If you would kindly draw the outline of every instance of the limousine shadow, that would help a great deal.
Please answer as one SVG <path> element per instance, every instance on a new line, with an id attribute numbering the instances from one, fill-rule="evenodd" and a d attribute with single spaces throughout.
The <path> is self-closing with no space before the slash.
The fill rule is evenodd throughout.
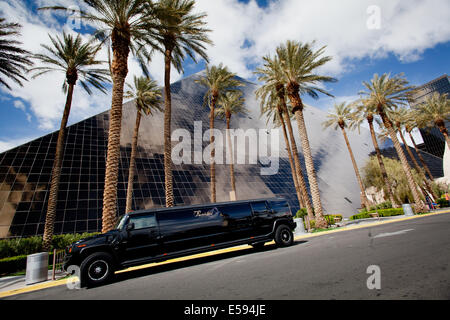
<path id="1" fill-rule="evenodd" d="M 250 247 L 241 250 L 229 252 L 219 253 L 202 257 L 198 257 L 190 259 L 163 264 L 158 264 L 141 269 L 123 272 L 116 274 L 110 284 L 129 280 L 170 271 L 213 262 L 242 256 L 246 256 L 263 252 L 269 252 L 277 249 L 279 250 L 283 250 L 283 248 L 279 248 L 274 244 L 267 244 L 263 248 L 257 249 Z M 303 240 L 304 241 L 294 241 L 293 246 L 300 245 L 308 242 Z"/>

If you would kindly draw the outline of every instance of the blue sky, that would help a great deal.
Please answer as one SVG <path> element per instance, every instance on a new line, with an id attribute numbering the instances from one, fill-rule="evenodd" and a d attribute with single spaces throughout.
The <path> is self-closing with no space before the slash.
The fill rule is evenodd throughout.
<path id="1" fill-rule="evenodd" d="M 262 56 L 271 53 L 282 42 L 288 39 L 303 41 L 317 40 L 318 46 L 327 45 L 327 53 L 335 59 L 320 71 L 336 77 L 339 81 L 326 87 L 337 98 L 333 99 L 322 97 L 316 101 L 305 98 L 307 103 L 325 110 L 331 107 L 335 101 L 352 100 L 362 88 L 361 81 L 370 80 L 374 73 L 404 73 L 412 84 L 419 85 L 448 73 L 450 52 L 450 3 L 446 0 L 413 0 L 409 1 L 395 0 L 344 0 L 340 1 L 326 0 L 317 1 L 291 0 L 268 1 L 264 0 L 197 0 L 197 10 L 208 14 L 208 23 L 215 46 L 207 49 L 212 64 L 223 63 L 239 75 L 254 81 L 253 70 L 261 61 Z M 22 88 L 16 86 L 11 93 L 0 87 L 0 152 L 58 129 L 65 98 L 60 89 L 63 76 L 56 74 L 49 77 L 31 81 Z M 0 2 L 0 12 L 23 25 L 22 38 L 25 48 L 33 52 L 40 51 L 39 43 L 48 43 L 47 33 L 60 34 L 62 30 L 85 33 L 88 26 L 73 30 L 64 18 L 35 11 L 38 6 L 49 4 L 79 5 L 79 0 L 7 0 Z M 111 96 L 96 93 L 91 97 L 77 90 L 69 123 L 74 123 L 108 109 Z M 198 65 L 186 60 L 184 76 L 173 71 L 172 82 L 204 69 L 205 64 L 202 60 Z M 156 55 L 150 69 L 151 75 L 162 84 L 163 70 L 162 57 Z M 140 72 L 138 65 L 131 59 L 129 79 Z M 373 28 L 368 25 L 377 19 Z M 377 11 L 370 9 L 375 4 Z"/>

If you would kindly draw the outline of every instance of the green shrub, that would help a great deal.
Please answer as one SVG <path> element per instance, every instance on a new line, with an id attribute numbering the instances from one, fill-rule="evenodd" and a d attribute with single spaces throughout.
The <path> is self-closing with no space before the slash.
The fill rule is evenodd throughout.
<path id="1" fill-rule="evenodd" d="M 1 259 L 0 260 L 0 275 L 5 275 L 14 273 L 20 271 L 25 270 L 26 268 L 27 255 L 21 255 L 23 256 L 18 256 Z"/>
<path id="2" fill-rule="evenodd" d="M 370 214 L 378 212 L 379 216 L 381 217 L 385 217 L 403 215 L 404 213 L 402 208 L 393 208 L 389 209 L 373 210 L 372 211 L 360 213 L 352 216 L 351 215 L 350 220 L 355 220 L 362 219 L 371 218 Z"/>
<path id="3" fill-rule="evenodd" d="M 33 253 L 40 252 L 42 247 L 42 237 L 34 236 L 35 237 L 11 239 L 0 240 L 0 259 L 8 257 L 33 254 Z"/>
<path id="4" fill-rule="evenodd" d="M 404 213 L 402 208 L 394 208 L 390 209 L 378 210 L 378 212 L 381 217 L 385 217 L 394 216 L 403 215 Z"/>
<path id="5" fill-rule="evenodd" d="M 328 224 L 329 225 L 333 225 L 335 224 L 335 220 L 333 215 L 325 215 L 324 217 L 326 220 Z"/>
<path id="6" fill-rule="evenodd" d="M 349 218 L 350 220 L 354 220 L 370 218 L 370 216 L 368 212 L 364 212 L 354 215 Z"/>
<path id="7" fill-rule="evenodd" d="M 33 237 L 16 239 L 10 239 L 0 240 L 0 259 L 11 257 L 26 255 L 37 253 L 42 251 L 42 237 L 38 236 Z M 63 249 L 72 243 L 81 239 L 89 237 L 99 233 L 85 233 L 83 234 L 75 234 L 55 235 L 53 238 L 51 252 L 54 248 L 58 250 Z"/>
<path id="8" fill-rule="evenodd" d="M 307 209 L 305 208 L 300 208 L 302 209 L 298 210 L 295 216 L 296 219 L 300 218 L 304 218 L 307 214 Z"/>
<path id="9" fill-rule="evenodd" d="M 12 274 L 26 270 L 27 256 L 28 255 L 19 255 L 21 256 L 17 256 L 0 259 L 0 275 L 7 275 Z M 53 263 L 53 252 L 49 252 L 49 265 L 50 267 Z"/>
<path id="10" fill-rule="evenodd" d="M 439 198 L 441 199 L 437 199 L 437 204 L 442 208 L 450 207 L 450 201 L 449 201 L 444 198 Z"/>
<path id="11" fill-rule="evenodd" d="M 310 225 L 311 229 L 314 229 L 315 227 L 315 220 L 310 220 Z M 307 229 L 308 231 L 305 219 L 303 219 L 303 223 L 306 231 Z"/>

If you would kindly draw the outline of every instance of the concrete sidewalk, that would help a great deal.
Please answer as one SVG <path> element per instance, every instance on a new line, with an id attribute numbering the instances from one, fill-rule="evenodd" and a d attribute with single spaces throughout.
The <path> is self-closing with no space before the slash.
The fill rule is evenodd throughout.
<path id="1" fill-rule="evenodd" d="M 51 269 L 48 273 L 48 280 L 43 282 L 27 285 L 26 282 L 26 277 L 25 275 L 17 276 L 6 277 L 0 278 L 0 295 L 2 292 L 16 290 L 29 287 L 32 287 L 36 285 L 41 285 L 41 284 L 53 282 L 52 277 L 52 272 Z M 66 276 L 66 274 L 62 272 L 56 274 L 56 281 Z"/>
<path id="2" fill-rule="evenodd" d="M 305 233 L 295 232 L 295 240 L 299 240 L 321 236 L 337 232 L 342 232 L 385 224 L 388 223 L 413 219 L 419 219 L 438 214 L 446 214 L 450 213 L 450 209 L 441 209 L 423 215 L 405 216 L 399 216 L 380 218 L 363 219 L 354 221 L 343 221 L 341 227 L 333 228 L 326 231 L 314 233 Z M 26 285 L 25 280 L 25 275 L 21 276 L 17 276 L 0 278 L 0 298 L 23 293 L 49 288 L 66 284 L 70 279 L 60 279 L 66 277 L 66 273 L 61 273 L 57 276 L 55 281 L 51 280 L 31 285 Z M 237 251 L 247 249 L 249 245 L 243 245 L 241 246 L 208 252 L 179 258 L 157 263 L 134 267 L 124 270 L 119 271 L 116 273 L 121 273 L 150 267 L 179 261 L 193 259 L 209 255 L 214 255 L 226 252 Z M 51 279 L 52 275 L 52 271 L 49 270 L 48 279 Z"/>

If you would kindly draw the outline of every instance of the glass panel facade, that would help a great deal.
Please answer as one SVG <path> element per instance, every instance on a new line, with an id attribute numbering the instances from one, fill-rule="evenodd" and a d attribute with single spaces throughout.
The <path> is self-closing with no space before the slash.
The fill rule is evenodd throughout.
<path id="1" fill-rule="evenodd" d="M 410 103 L 411 107 L 423 103 L 435 93 L 444 94 L 448 94 L 450 98 L 450 82 L 448 77 L 449 76 L 445 75 L 432 81 L 418 88 L 418 92 L 413 97 L 414 101 Z M 445 148 L 445 140 L 438 128 L 433 127 L 429 129 L 419 129 L 423 140 L 423 144 L 417 146 L 422 150 L 433 155 L 438 157 L 442 159 L 444 154 Z M 446 127 L 450 132 L 450 122 L 446 120 Z"/>
<path id="2" fill-rule="evenodd" d="M 101 221 L 109 120 L 109 112 L 105 112 L 68 127 L 67 131 L 55 221 L 55 234 L 69 233 L 96 232 L 101 230 Z M 0 238 L 43 235 L 52 167 L 56 149 L 57 131 L 0 154 Z M 324 209 L 329 213 L 341 213 L 347 216 L 353 214 L 359 206 L 359 189 L 343 138 L 340 133 L 332 130 L 323 131 L 320 123 L 326 120 L 326 112 L 307 106 L 305 114 L 311 146 L 315 162 Z M 142 119 L 140 128 L 133 191 L 133 210 L 147 209 L 165 206 L 163 139 L 163 113 L 158 113 Z M 254 164 L 235 164 L 237 200 L 269 198 L 279 196 L 286 198 L 294 214 L 299 208 L 283 138 L 280 133 L 279 158 L 279 169 L 275 175 L 261 175 L 262 159 Z M 209 129 L 209 110 L 203 106 L 203 97 L 206 90 L 194 82 L 198 75 L 194 75 L 171 85 L 173 115 L 172 130 L 185 129 L 190 135 L 192 151 L 198 156 L 198 145 L 204 149 L 209 145 L 209 140 L 202 137 L 204 131 Z M 175 205 L 201 204 L 210 202 L 210 166 L 204 162 L 196 164 L 192 156 L 192 164 L 172 165 Z M 117 216 L 125 214 L 126 196 L 132 138 L 137 110 L 132 102 L 124 103 L 117 194 Z M 254 99 L 255 84 L 247 82 L 243 89 L 249 114 L 233 116 L 231 126 L 240 129 L 262 129 L 267 127 L 266 119 L 260 117 L 259 103 Z M 358 162 L 361 166 L 373 150 L 369 132 L 362 131 L 361 135 L 348 133 Z M 230 201 L 229 165 L 218 164 L 216 168 L 217 201 Z M 217 119 L 215 127 L 224 132 L 225 122 Z M 196 120 L 202 124 L 200 135 L 194 132 Z M 305 176 L 306 172 L 302 156 L 300 156 Z M 247 152 L 253 146 L 246 145 Z M 209 160 L 207 152 L 204 161 Z M 236 154 L 244 150 L 234 150 Z"/>

